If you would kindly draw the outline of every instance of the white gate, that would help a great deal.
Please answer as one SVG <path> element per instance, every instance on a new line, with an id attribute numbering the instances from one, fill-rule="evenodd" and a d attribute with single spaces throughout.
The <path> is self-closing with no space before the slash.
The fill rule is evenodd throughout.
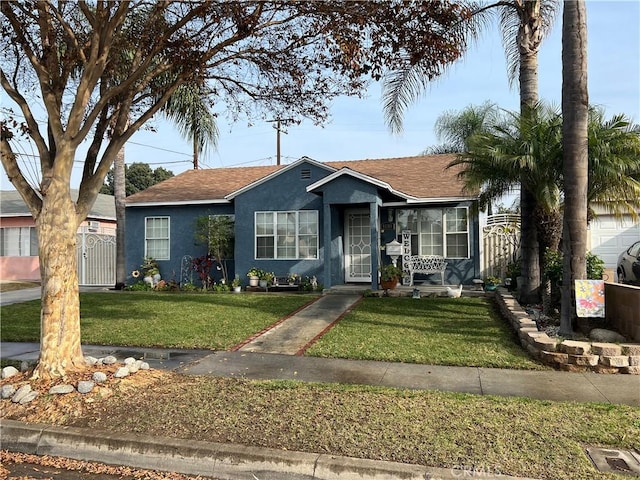
<path id="1" fill-rule="evenodd" d="M 90 232 L 88 227 L 83 227 L 83 232 L 78 234 L 77 243 L 77 263 L 79 284 L 85 286 L 96 286 L 115 285 L 116 255 L 116 239 L 115 235 L 103 233 Z"/>
<path id="2" fill-rule="evenodd" d="M 518 253 L 521 235 L 520 222 L 520 216 L 512 214 L 498 214 L 487 217 L 487 222 L 482 231 L 482 243 L 483 251 L 481 268 L 483 277 L 490 276 L 494 276 L 504 279 L 507 275 L 507 265 L 511 263 L 517 262 Z"/>

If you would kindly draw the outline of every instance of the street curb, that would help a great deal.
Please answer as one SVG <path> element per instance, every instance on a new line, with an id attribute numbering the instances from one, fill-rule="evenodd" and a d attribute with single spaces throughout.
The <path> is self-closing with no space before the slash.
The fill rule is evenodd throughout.
<path id="1" fill-rule="evenodd" d="M 385 480 L 399 479 L 408 480 L 450 480 L 464 478 L 476 478 L 502 480 L 514 479 L 527 480 L 522 477 L 513 477 L 489 472 L 448 469 L 323 454 L 317 454 L 238 445 L 160 437 L 149 437 L 69 427 L 62 427 L 0 419 L 0 449 L 38 455 L 58 456 L 80 460 L 154 470 L 175 472 L 188 475 L 213 477 L 223 480 L 313 480 L 354 480 L 358 479 Z"/>

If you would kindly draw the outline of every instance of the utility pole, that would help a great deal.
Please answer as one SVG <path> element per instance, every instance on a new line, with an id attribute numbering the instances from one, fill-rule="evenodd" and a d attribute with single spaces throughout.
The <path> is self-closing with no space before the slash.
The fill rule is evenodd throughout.
<path id="1" fill-rule="evenodd" d="M 277 133 L 276 138 L 276 165 L 281 165 L 281 155 L 280 136 L 281 132 L 287 134 L 288 132 L 281 128 L 281 122 L 288 122 L 293 120 L 291 119 L 282 119 L 278 118 L 274 120 L 269 120 L 268 122 L 272 123 L 276 122 L 273 128 L 275 128 Z"/>

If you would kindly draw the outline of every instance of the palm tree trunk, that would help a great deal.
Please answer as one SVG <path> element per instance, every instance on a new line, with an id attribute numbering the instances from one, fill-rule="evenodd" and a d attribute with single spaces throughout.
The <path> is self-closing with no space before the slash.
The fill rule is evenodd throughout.
<path id="1" fill-rule="evenodd" d="M 518 33 L 519 65 L 520 107 L 522 117 L 529 115 L 539 99 L 538 86 L 538 52 L 542 33 L 540 11 L 540 0 L 526 2 L 524 10 L 524 16 L 520 18 L 520 25 Z M 539 249 L 537 229 L 534 218 L 537 203 L 535 196 L 528 186 L 528 178 L 525 172 L 521 177 L 520 181 L 521 239 L 521 273 L 524 281 L 519 286 L 519 300 L 523 303 L 537 303 L 540 298 L 540 286 L 541 282 L 539 256 Z"/>
<path id="2" fill-rule="evenodd" d="M 123 146 L 118 152 L 114 160 L 114 195 L 115 201 L 116 223 L 116 275 L 115 290 L 122 290 L 126 283 L 125 248 L 125 209 L 126 189 L 125 166 L 125 147 Z"/>
<path id="3" fill-rule="evenodd" d="M 563 148 L 564 156 L 563 171 L 565 190 L 565 199 L 563 241 L 563 273 L 560 335 L 569 336 L 573 333 L 573 321 L 575 317 L 575 297 L 574 280 L 586 278 L 587 203 L 588 175 L 588 111 L 586 6 L 584 0 L 564 2 L 562 44 L 563 79 L 562 88 L 563 137 Z"/>

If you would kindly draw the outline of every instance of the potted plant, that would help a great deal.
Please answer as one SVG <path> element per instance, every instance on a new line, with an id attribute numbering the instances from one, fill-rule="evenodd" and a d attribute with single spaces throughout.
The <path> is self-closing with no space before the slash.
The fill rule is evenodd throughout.
<path id="1" fill-rule="evenodd" d="M 381 287 L 386 290 L 390 289 L 394 289 L 403 275 L 403 270 L 400 268 L 392 264 L 382 265 L 379 269 L 380 275 Z"/>
<path id="2" fill-rule="evenodd" d="M 241 287 L 242 289 L 241 282 L 239 275 L 235 275 L 234 279 L 232 280 L 231 285 L 233 289 L 234 292 L 237 293 L 241 292 Z"/>
<path id="3" fill-rule="evenodd" d="M 144 282 L 147 283 L 153 287 L 161 280 L 161 276 L 157 262 L 154 258 L 150 257 L 145 257 L 141 266 L 143 277 Z"/>
<path id="4" fill-rule="evenodd" d="M 500 284 L 501 280 L 500 278 L 493 276 L 486 276 L 484 280 L 484 287 L 486 291 L 492 291 L 496 290 L 497 286 Z"/>
<path id="5" fill-rule="evenodd" d="M 251 287 L 255 287 L 259 285 L 259 280 L 263 272 L 262 270 L 256 267 L 252 267 L 247 273 L 247 277 L 249 278 L 249 284 Z"/>
<path id="6" fill-rule="evenodd" d="M 271 285 L 275 276 L 274 273 L 263 270 L 262 270 L 260 275 L 259 276 L 259 286 L 263 288 L 265 288 L 270 285 Z"/>
<path id="7" fill-rule="evenodd" d="M 294 273 L 290 273 L 287 278 L 289 286 L 290 285 L 295 285 L 299 278 L 299 276 L 298 275 Z"/>

